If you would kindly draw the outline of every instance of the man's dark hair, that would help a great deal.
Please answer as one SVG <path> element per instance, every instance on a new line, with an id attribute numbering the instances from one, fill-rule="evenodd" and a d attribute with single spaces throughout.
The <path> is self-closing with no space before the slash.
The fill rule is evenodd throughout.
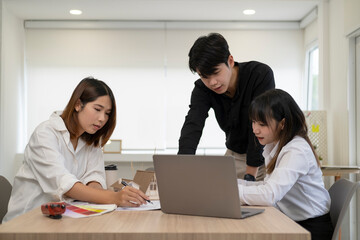
<path id="1" fill-rule="evenodd" d="M 189 55 L 189 68 L 193 73 L 198 72 L 200 76 L 206 78 L 211 75 L 215 73 L 219 64 L 224 63 L 228 66 L 228 58 L 230 54 L 228 45 L 226 40 L 221 34 L 217 33 L 211 33 L 206 36 L 202 36 L 197 39 L 190 50 Z"/>

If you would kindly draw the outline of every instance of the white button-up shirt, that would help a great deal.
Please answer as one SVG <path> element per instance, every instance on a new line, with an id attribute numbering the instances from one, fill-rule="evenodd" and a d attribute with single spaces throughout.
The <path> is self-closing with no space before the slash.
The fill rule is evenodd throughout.
<path id="1" fill-rule="evenodd" d="M 11 196 L 8 207 L 8 212 L 3 221 L 7 221 L 13 218 L 45 203 L 51 201 L 64 201 L 64 194 L 70 190 L 77 181 L 86 184 L 92 181 L 98 182 L 106 189 L 104 163 L 103 156 L 101 148 L 87 145 L 80 137 L 75 151 L 70 140 L 70 134 L 67 129 L 63 120 L 60 116 L 55 113 L 48 120 L 42 123 L 37 127 L 32 135 L 24 153 L 24 162 L 15 177 Z"/>
<path id="2" fill-rule="evenodd" d="M 328 191 L 324 187 L 321 170 L 317 163 L 310 146 L 302 137 L 297 136 L 283 147 L 280 152 L 273 172 L 265 177 L 264 181 L 258 182 L 250 182 L 239 179 L 239 192 L 241 203 L 249 205 L 266 205 L 275 206 L 292 219 L 298 221 L 323 215 L 329 212 L 330 204 L 330 199 Z M 266 167 L 278 149 L 278 144 L 267 144 L 264 148 L 263 154 Z"/>

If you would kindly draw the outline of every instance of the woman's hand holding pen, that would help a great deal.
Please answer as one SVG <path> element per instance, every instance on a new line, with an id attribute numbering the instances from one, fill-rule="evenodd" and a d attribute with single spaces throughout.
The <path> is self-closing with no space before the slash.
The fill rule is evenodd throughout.
<path id="1" fill-rule="evenodd" d="M 82 201 L 84 201 L 102 204 L 116 204 L 117 206 L 130 207 L 137 207 L 149 201 L 149 197 L 147 196 L 141 191 L 132 187 L 128 186 L 124 188 L 119 192 L 115 192 L 110 190 L 102 189 L 100 184 L 90 183 L 92 184 L 85 185 L 77 181 L 69 191 L 65 193 L 65 196 Z"/>
<path id="2" fill-rule="evenodd" d="M 149 200 L 149 197 L 145 195 L 142 191 L 132 187 L 128 186 L 125 186 L 121 191 L 117 192 L 115 192 L 117 200 L 115 203 L 119 206 L 128 207 L 137 207 L 141 205 L 146 203 L 146 200 Z"/>

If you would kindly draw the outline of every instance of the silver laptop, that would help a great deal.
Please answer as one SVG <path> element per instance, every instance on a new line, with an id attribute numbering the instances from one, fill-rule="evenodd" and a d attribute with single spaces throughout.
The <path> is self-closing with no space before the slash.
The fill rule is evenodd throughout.
<path id="1" fill-rule="evenodd" d="M 188 155 L 154 155 L 153 159 L 158 187 L 161 209 L 165 213 L 193 215 L 217 217 L 232 218 L 245 218 L 263 212 L 265 209 L 251 208 L 242 208 L 240 204 L 234 158 L 230 156 L 210 156 Z"/>

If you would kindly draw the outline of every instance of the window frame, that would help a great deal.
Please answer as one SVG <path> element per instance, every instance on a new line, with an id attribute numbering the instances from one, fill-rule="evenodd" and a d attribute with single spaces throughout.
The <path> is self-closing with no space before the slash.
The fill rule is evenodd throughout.
<path id="1" fill-rule="evenodd" d="M 317 107 L 313 108 L 310 102 L 313 95 L 313 89 L 311 89 L 312 82 L 311 75 L 311 55 L 315 50 L 319 51 L 319 46 L 318 41 L 314 41 L 306 47 L 305 54 L 305 70 L 304 91 L 303 106 L 306 108 L 304 109 L 309 111 L 314 110 L 319 110 L 319 102 Z M 317 94 L 319 99 L 319 89 L 317 89 Z M 318 57 L 318 70 L 319 68 L 319 55 Z"/>
<path id="2" fill-rule="evenodd" d="M 359 61 L 360 57 L 360 28 L 347 36 L 349 41 L 348 78 L 348 101 L 349 123 L 349 166 L 360 166 L 360 152 L 357 147 L 360 146 L 360 125 L 357 123 L 360 117 L 360 97 L 358 96 L 360 93 L 360 65 Z M 350 229 L 350 235 L 359 238 L 360 234 L 360 231 L 358 231 L 360 224 L 359 218 L 360 214 L 360 203 L 358 200 L 360 196 L 359 190 L 356 196 L 355 195 L 350 204 L 350 216 L 349 216 L 351 224 Z M 360 177 L 357 173 L 349 176 L 350 181 L 359 181 Z"/>

